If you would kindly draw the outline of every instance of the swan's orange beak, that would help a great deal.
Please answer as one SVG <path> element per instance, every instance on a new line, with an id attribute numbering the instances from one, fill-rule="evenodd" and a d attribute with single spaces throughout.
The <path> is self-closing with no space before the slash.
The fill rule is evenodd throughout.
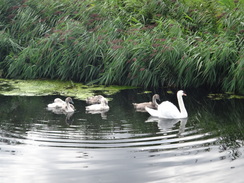
<path id="1" fill-rule="evenodd" d="M 187 96 L 187 94 L 185 93 L 183 93 L 183 96 Z"/>

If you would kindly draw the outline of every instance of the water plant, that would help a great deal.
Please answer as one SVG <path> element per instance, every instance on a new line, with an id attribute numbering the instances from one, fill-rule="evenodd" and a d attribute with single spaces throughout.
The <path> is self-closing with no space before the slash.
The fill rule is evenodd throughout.
<path id="1" fill-rule="evenodd" d="M 134 87 L 117 86 L 113 85 L 108 87 L 103 85 L 96 85 L 90 86 L 84 85 L 80 83 L 75 83 L 71 81 L 65 81 L 67 82 L 56 80 L 16 80 L 4 79 L 0 79 L 0 95 L 11 96 L 39 96 L 56 95 L 69 96 L 73 97 L 77 99 L 84 100 L 88 97 L 93 96 L 97 93 L 99 93 L 107 96 L 112 95 L 122 90 L 129 89 L 133 89 Z"/>
<path id="2" fill-rule="evenodd" d="M 243 21 L 244 17 L 243 9 L 244 1 L 220 0 L 221 1 L 184 0 L 180 1 L 176 0 L 139 0 L 127 1 L 107 0 L 103 1 L 95 0 L 90 1 L 64 0 L 45 0 L 41 2 L 37 0 L 28 1 L 12 0 L 14 1 L 2 0 L 0 11 L 0 69 L 2 77 L 26 79 L 33 79 L 46 78 L 77 81 L 89 84 L 95 83 L 109 85 L 113 84 L 149 87 L 157 87 L 168 86 L 185 88 L 202 86 L 244 94 L 243 45 L 244 25 Z"/>

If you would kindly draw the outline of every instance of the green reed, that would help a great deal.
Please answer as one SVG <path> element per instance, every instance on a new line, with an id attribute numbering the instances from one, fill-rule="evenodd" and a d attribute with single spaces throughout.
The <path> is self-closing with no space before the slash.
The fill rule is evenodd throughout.
<path id="1" fill-rule="evenodd" d="M 92 84 L 96 83 L 109 85 L 113 84 L 152 87 L 170 86 L 175 87 L 196 87 L 203 86 L 222 89 L 224 91 L 230 91 L 244 93 L 243 74 L 243 41 L 244 28 L 243 21 L 244 17 L 243 10 L 244 1 L 232 1 L 228 0 L 212 1 L 205 1 L 197 0 L 193 1 L 159 0 L 142 0 L 124 1 L 110 0 L 100 1 L 96 0 L 90 1 L 62 0 L 45 0 L 41 2 L 37 0 L 13 1 L 1 0 L 0 17 L 0 48 L 0 66 L 5 77 L 30 79 L 41 78 L 48 78 L 66 80 L 74 80 Z"/>

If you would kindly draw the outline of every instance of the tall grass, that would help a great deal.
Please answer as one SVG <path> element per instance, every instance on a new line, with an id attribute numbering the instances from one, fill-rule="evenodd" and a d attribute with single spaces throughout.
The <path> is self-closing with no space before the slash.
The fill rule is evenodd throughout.
<path id="1" fill-rule="evenodd" d="M 113 84 L 152 87 L 170 86 L 175 87 L 196 87 L 203 86 L 221 89 L 225 91 L 244 93 L 243 47 L 244 27 L 243 21 L 244 17 L 243 9 L 244 1 L 221 0 L 217 1 L 212 0 L 208 1 L 197 0 L 191 1 L 163 0 L 138 0 L 128 1 L 106 0 L 102 1 L 96 0 L 91 1 L 63 0 L 45 0 L 41 2 L 37 0 L 13 1 L 1 0 L 0 17 L 0 48 L 0 65 L 5 77 L 30 79 L 39 78 L 49 78 L 65 80 L 74 80 L 92 84 L 96 83 L 109 85 Z"/>

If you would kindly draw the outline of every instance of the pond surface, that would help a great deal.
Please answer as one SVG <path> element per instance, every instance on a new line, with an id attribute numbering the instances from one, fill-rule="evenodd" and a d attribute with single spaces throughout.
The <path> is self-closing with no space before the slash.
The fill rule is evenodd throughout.
<path id="1" fill-rule="evenodd" d="M 58 96 L 32 97 L 14 96 L 0 96 L 0 182 L 20 182 L 51 183 L 56 182 L 63 183 L 72 182 L 121 183 L 130 182 L 137 183 L 152 182 L 157 183 L 218 182 L 224 183 L 230 182 L 241 183 L 244 179 L 244 104 L 243 100 L 210 100 L 205 93 L 199 94 L 195 91 L 187 92 L 188 96 L 184 98 L 185 103 L 189 116 L 188 120 L 162 120 L 150 118 L 149 114 L 135 111 L 132 105 L 133 102 L 149 101 L 153 93 L 141 94 L 139 90 L 124 90 L 107 98 L 113 99 L 109 102 L 110 110 L 104 114 L 90 114 L 85 112 L 86 102 L 74 99 L 76 111 L 72 116 L 59 115 L 46 110 L 46 105 L 52 102 L 55 97 L 65 98 Z M 176 104 L 176 96 L 161 90 L 160 96 L 162 100 L 169 100 Z"/>

